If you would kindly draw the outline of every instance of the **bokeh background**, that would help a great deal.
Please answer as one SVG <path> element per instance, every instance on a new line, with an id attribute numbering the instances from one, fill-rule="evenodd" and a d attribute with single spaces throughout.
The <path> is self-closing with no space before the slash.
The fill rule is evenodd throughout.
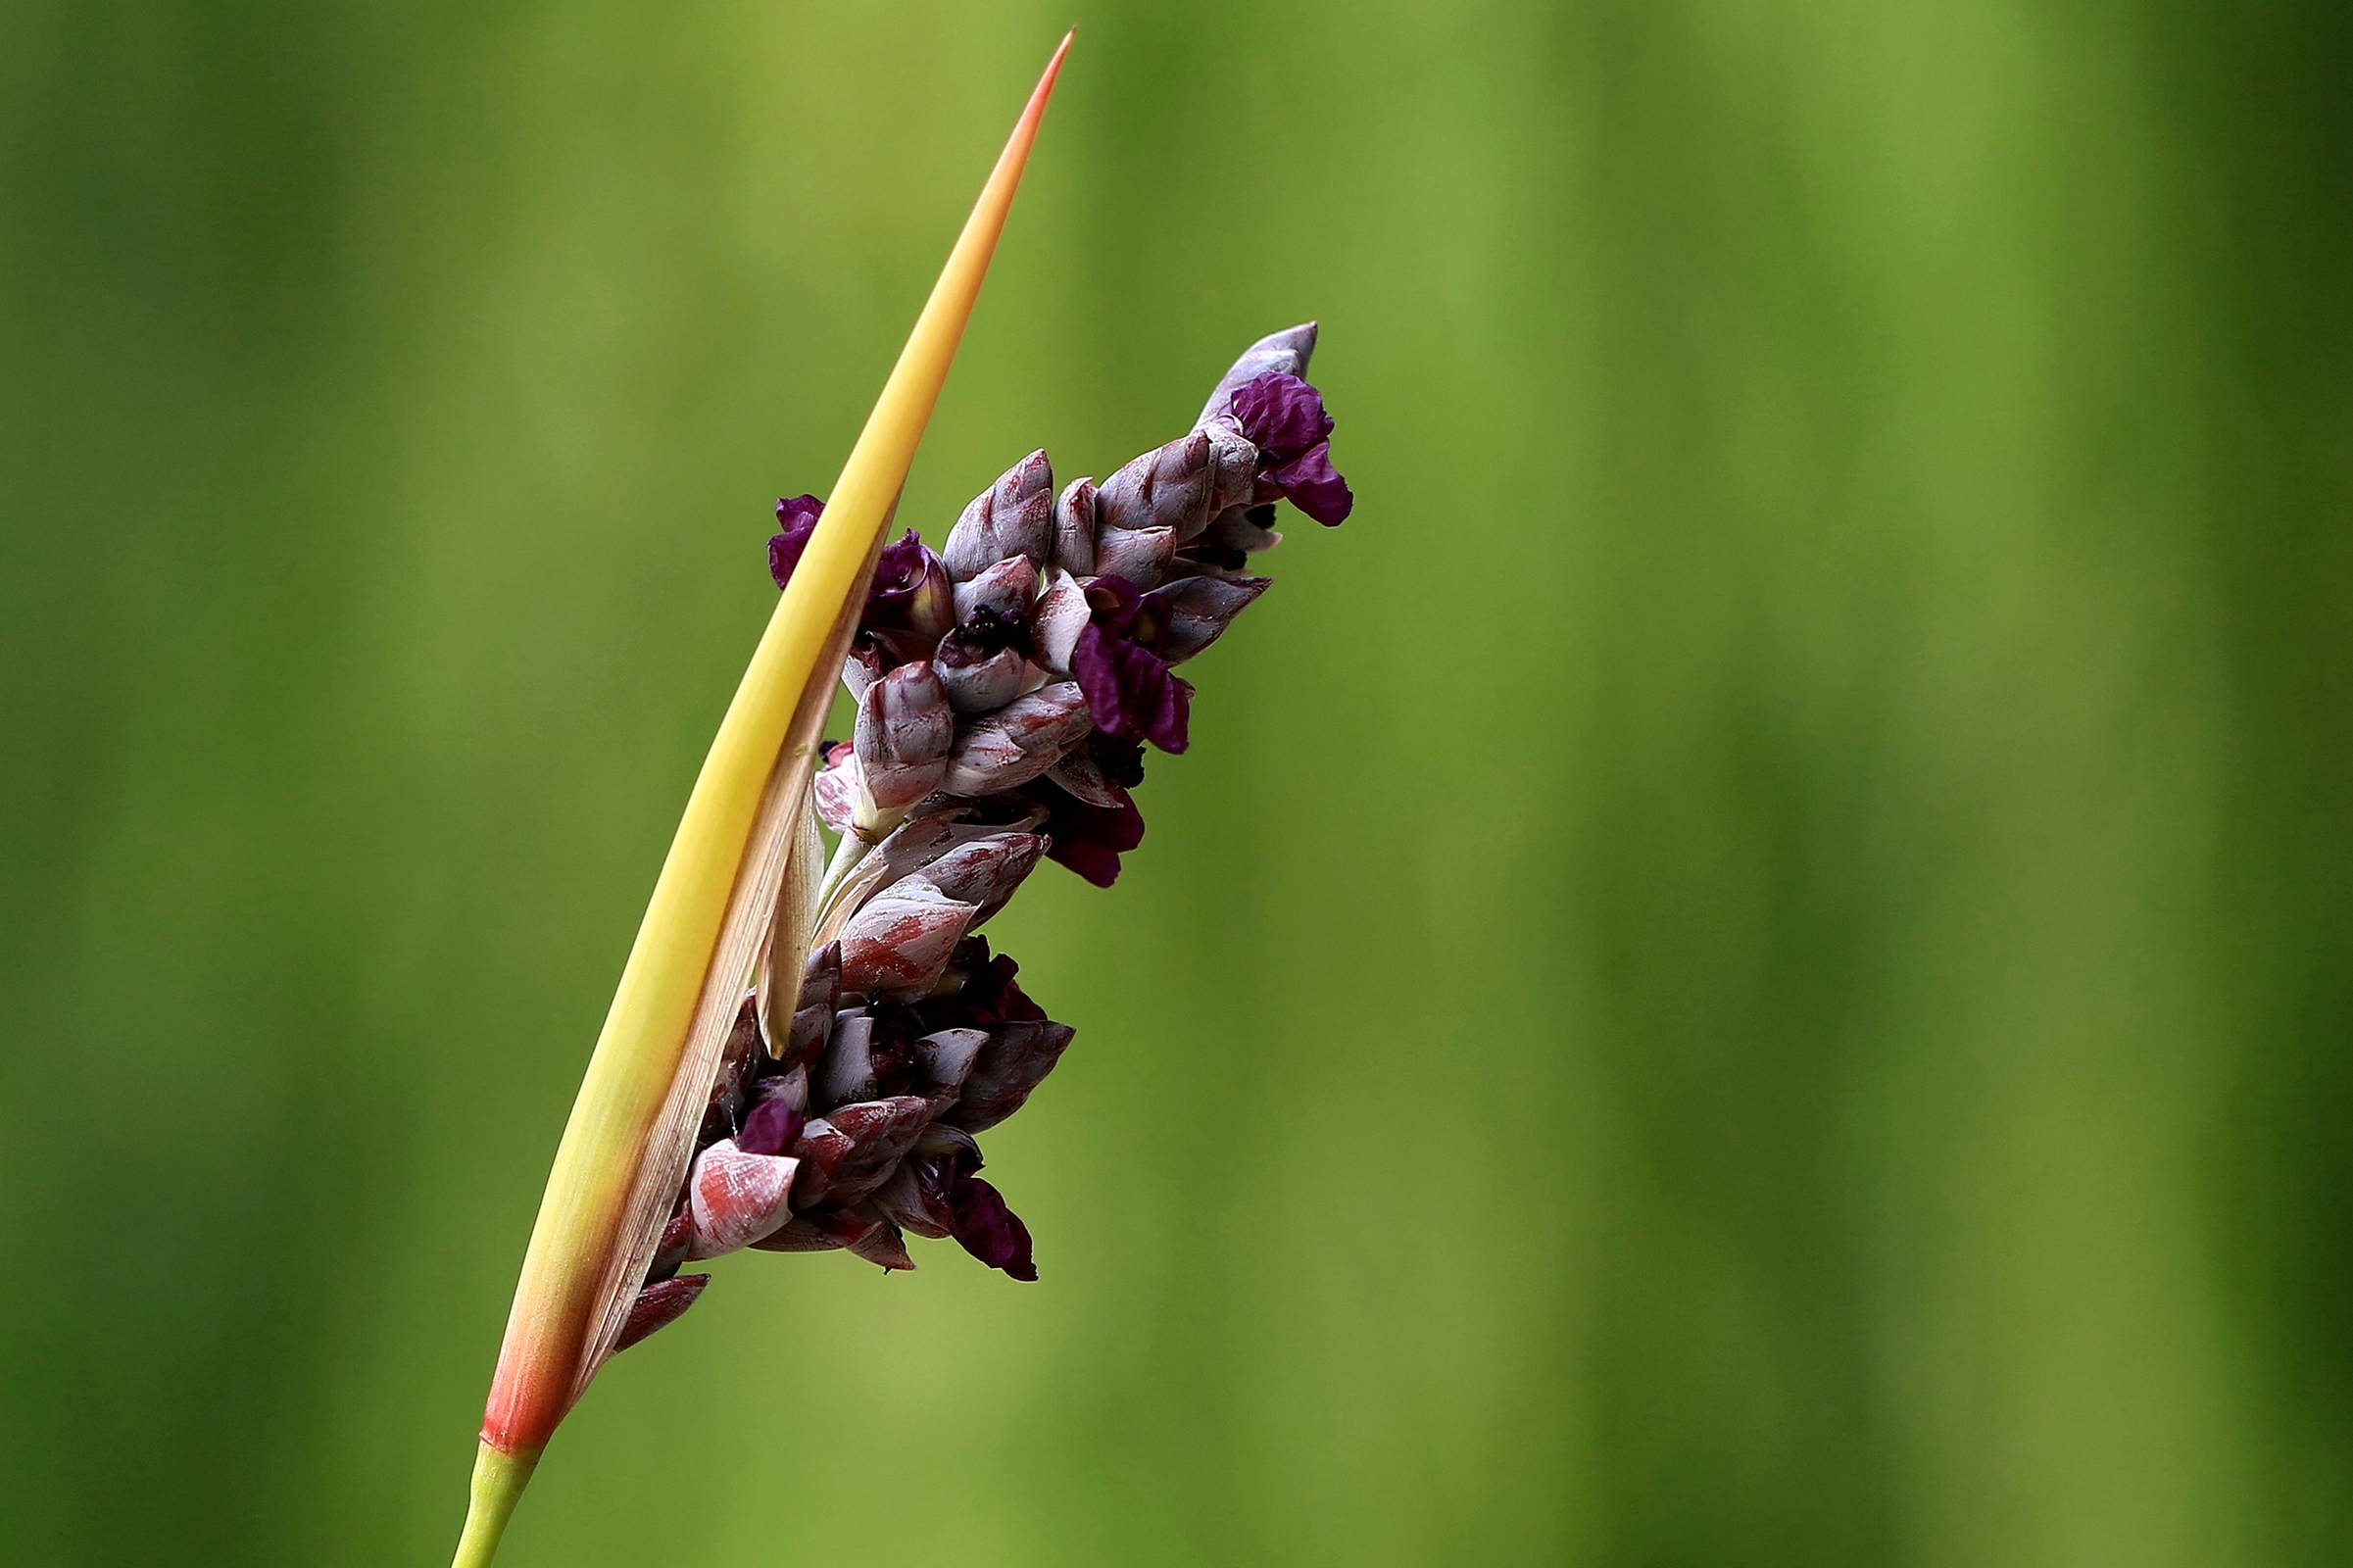
<path id="1" fill-rule="evenodd" d="M 1337 533 L 1294 527 L 1271 597 L 1202 663 L 1194 753 L 1152 766 L 1149 843 L 1107 895 L 1049 868 L 999 936 L 1080 1043 L 991 1161 L 1039 1237 L 1042 1284 L 1015 1286 L 937 1243 L 900 1279 L 838 1256 L 735 1258 L 684 1323 L 613 1365 L 552 1448 L 502 1563 L 2330 1565 L 2353 1557 L 2353 11 L 2284 0 L 1618 0 L 1146 5 L 12 0 L 0 6 L 0 1561 L 28 1564 L 440 1564 L 455 1539 L 480 1400 L 547 1162 L 680 803 L 771 599 L 761 553 L 774 496 L 828 484 L 1028 83 L 1065 23 L 1083 26 L 1030 179 L 902 513 L 930 530 L 1031 446 L 1097 474 L 1181 430 L 1232 354 L 1310 315 L 1358 513 Z"/>

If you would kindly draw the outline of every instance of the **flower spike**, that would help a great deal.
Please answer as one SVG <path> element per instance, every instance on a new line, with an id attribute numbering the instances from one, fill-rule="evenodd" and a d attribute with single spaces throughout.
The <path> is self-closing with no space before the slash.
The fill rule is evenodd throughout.
<path id="1" fill-rule="evenodd" d="M 649 1300 L 641 1291 L 668 1224 L 733 1021 L 801 845 L 820 723 L 852 637 L 877 551 L 994 253 L 1070 39 L 1066 36 L 1046 69 L 989 177 L 822 512 L 795 503 L 779 505 L 780 540 L 770 566 L 787 584 L 691 793 L 561 1142 L 526 1256 L 486 1408 L 468 1516 L 453 1568 L 487 1564 L 545 1444 L 608 1355 L 682 1312 L 703 1287 L 677 1279 Z"/>

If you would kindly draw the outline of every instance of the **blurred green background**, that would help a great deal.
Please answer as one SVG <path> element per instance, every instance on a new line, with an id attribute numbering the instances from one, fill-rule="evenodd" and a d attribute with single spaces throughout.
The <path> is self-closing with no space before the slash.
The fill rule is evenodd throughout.
<path id="1" fill-rule="evenodd" d="M 1031 446 L 1096 474 L 1178 432 L 1244 343 L 1312 315 L 1356 517 L 1292 530 L 1270 598 L 1202 664 L 1194 753 L 1152 766 L 1149 842 L 1107 895 L 1047 870 L 1000 928 L 1078 1045 L 990 1164 L 1038 1236 L 1043 1283 L 1019 1287 L 935 1243 L 903 1280 L 843 1257 L 736 1257 L 685 1323 L 613 1365 L 551 1449 L 503 1564 L 2342 1564 L 2353 1547 L 2353 15 L 2340 3 L 1653 0 L 1437 4 L 311 4 L 8 0 L 0 6 L 0 1561 L 29 1564 L 442 1564 L 455 1540 L 480 1401 L 548 1159 L 685 791 L 771 600 L 761 556 L 773 497 L 828 484 L 1026 87 L 1066 22 L 1083 27 L 1030 179 L 901 514 L 929 530 Z"/>

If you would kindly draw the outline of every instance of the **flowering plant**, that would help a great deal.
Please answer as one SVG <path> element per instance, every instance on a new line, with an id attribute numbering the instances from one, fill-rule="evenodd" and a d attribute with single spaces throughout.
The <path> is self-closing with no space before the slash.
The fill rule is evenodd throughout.
<path id="1" fill-rule="evenodd" d="M 1147 749 L 1186 751 L 1194 687 L 1174 670 L 1206 650 L 1269 584 L 1245 568 L 1281 539 L 1271 525 L 1284 499 L 1327 526 L 1347 517 L 1353 499 L 1329 458 L 1332 421 L 1304 374 L 1316 341 L 1313 322 L 1261 339 L 1220 380 L 1191 431 L 1112 472 L 1056 488 L 1046 452 L 1025 457 L 967 506 L 935 552 L 913 530 L 885 546 L 888 520 L 1011 199 L 1063 53 L 1057 51 L 994 173 L 831 497 L 779 500 L 766 561 L 782 597 L 690 800 L 556 1159 L 490 1394 L 458 1568 L 487 1563 L 546 1441 L 606 1359 L 679 1318 L 711 1282 L 684 1265 L 746 1248 L 787 1253 L 844 1249 L 888 1270 L 913 1268 L 905 1237 L 947 1239 L 1018 1281 L 1038 1278 L 1029 1232 L 982 1171 L 979 1136 L 1020 1109 L 1074 1038 L 1023 992 L 1015 963 L 976 933 L 1045 858 L 1107 887 L 1146 831 L 1135 798 Z M 850 741 L 817 741 L 837 672 L 858 703 Z"/>

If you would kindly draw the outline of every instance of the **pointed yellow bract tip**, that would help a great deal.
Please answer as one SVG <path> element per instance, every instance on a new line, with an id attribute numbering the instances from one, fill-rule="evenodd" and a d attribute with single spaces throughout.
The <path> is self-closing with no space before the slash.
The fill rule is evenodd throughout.
<path id="1" fill-rule="evenodd" d="M 682 816 L 559 1148 L 527 1253 L 487 1407 L 463 1562 L 485 1562 L 538 1453 L 588 1379 L 619 1289 L 636 1289 L 622 1265 L 639 1248 L 648 1178 L 684 1156 L 666 1144 L 665 1104 L 674 1112 L 689 1065 L 687 1040 L 707 982 L 740 987 L 744 977 L 711 972 L 764 801 L 801 800 L 812 761 L 814 729 L 836 671 L 823 665 L 868 571 L 956 353 L 1012 202 L 1074 28 L 1054 54 L 992 172 L 834 488 L 821 519 L 760 643 L 717 733 Z M 655 1227 L 666 1211 L 667 1194 L 656 1194 Z M 814 704 L 818 718 L 798 724 Z"/>

